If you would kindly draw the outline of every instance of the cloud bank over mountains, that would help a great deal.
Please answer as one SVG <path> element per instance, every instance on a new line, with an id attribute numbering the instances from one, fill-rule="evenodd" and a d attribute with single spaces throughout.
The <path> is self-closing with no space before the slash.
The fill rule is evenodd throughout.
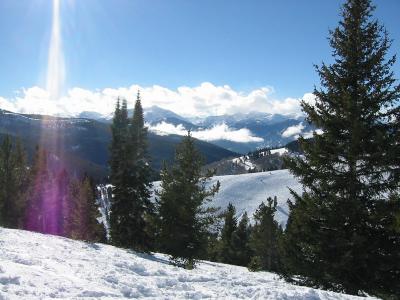
<path id="1" fill-rule="evenodd" d="M 198 139 L 210 142 L 220 140 L 224 140 L 241 143 L 258 142 L 262 142 L 265 140 L 263 138 L 257 137 L 252 134 L 251 131 L 245 128 L 238 129 L 234 129 L 230 128 L 227 124 L 223 123 L 223 124 L 216 125 L 211 128 L 207 129 L 202 129 L 191 132 L 192 136 Z M 155 125 L 147 124 L 149 130 L 156 133 L 160 135 L 166 135 L 171 134 L 182 135 L 182 136 L 187 134 L 187 131 L 182 124 L 176 126 L 165 122 L 162 122 Z"/>
<path id="2" fill-rule="evenodd" d="M 174 90 L 156 85 L 148 87 L 133 85 L 129 87 L 113 88 L 108 88 L 93 91 L 80 88 L 71 88 L 66 95 L 58 99 L 52 99 L 47 91 L 38 87 L 32 87 L 21 91 L 12 99 L 0 98 L 0 108 L 21 113 L 30 113 L 69 116 L 76 116 L 85 111 L 92 111 L 107 116 L 113 112 L 117 98 L 120 97 L 128 99 L 128 107 L 132 108 L 139 89 L 142 96 L 142 104 L 145 108 L 155 105 L 186 117 L 200 117 L 224 115 L 229 115 L 237 113 L 248 113 L 254 111 L 276 114 L 296 116 L 302 115 L 299 98 L 275 99 L 273 93 L 273 88 L 263 87 L 247 92 L 236 91 L 228 85 L 217 86 L 209 82 L 205 82 L 195 87 L 182 86 Z M 314 95 L 307 93 L 301 98 L 308 102 L 314 102 Z"/>

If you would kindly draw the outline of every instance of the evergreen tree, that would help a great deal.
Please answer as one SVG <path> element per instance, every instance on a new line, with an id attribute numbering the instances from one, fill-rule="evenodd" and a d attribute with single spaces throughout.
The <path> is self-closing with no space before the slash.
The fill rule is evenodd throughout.
<path id="1" fill-rule="evenodd" d="M 55 202 L 54 209 L 55 218 L 57 222 L 55 231 L 57 235 L 63 236 L 67 236 L 66 227 L 66 219 L 69 214 L 71 209 L 71 205 L 69 197 L 69 185 L 70 181 L 68 172 L 64 169 L 56 175 L 54 182 L 55 197 L 54 202 Z"/>
<path id="2" fill-rule="evenodd" d="M 27 209 L 25 223 L 25 229 L 38 232 L 45 232 L 46 225 L 45 214 L 45 202 L 49 195 L 49 191 L 51 182 L 51 178 L 47 166 L 47 152 L 43 149 L 37 146 L 32 166 L 29 173 L 29 185 L 27 191 Z"/>
<path id="3" fill-rule="evenodd" d="M 151 194 L 150 191 L 152 186 L 151 173 L 147 148 L 147 129 L 144 124 L 144 117 L 141 102 L 140 93 L 138 92 L 133 115 L 130 125 L 129 159 L 127 163 L 128 171 L 127 175 L 129 187 L 131 191 L 132 206 L 133 236 L 133 248 L 142 251 L 149 251 L 153 245 L 153 237 L 154 207 L 150 199 Z"/>
<path id="4" fill-rule="evenodd" d="M 295 195 L 295 202 L 290 204 L 290 213 L 286 236 L 286 266 L 289 274 L 298 275 L 297 282 L 355 294 L 364 291 L 377 294 L 390 291 L 399 296 L 400 252 L 400 236 L 391 230 L 393 221 L 391 209 L 400 210 L 393 206 L 387 195 L 398 193 L 400 177 L 399 113 L 400 85 L 396 85 L 392 69 L 396 57 L 386 58 L 391 42 L 386 31 L 378 22 L 372 19 L 374 8 L 370 0 L 348 0 L 343 6 L 341 23 L 331 34 L 330 43 L 333 49 L 334 62 L 330 65 L 323 64 L 317 70 L 321 78 L 321 88 L 314 91 L 316 98 L 315 106 L 303 101 L 302 106 L 309 121 L 322 130 L 323 134 L 317 135 L 310 141 L 300 138 L 299 142 L 304 152 L 304 157 L 290 158 L 286 162 L 293 174 L 299 178 L 305 189 L 302 195 Z"/>
<path id="5" fill-rule="evenodd" d="M 27 219 L 26 226 L 28 230 L 55 235 L 62 235 L 62 230 L 59 225 L 62 223 L 62 204 L 60 203 L 59 192 L 59 187 L 57 183 L 57 173 L 50 168 L 49 161 L 50 156 L 47 151 L 38 147 L 35 157 L 33 166 L 29 175 L 29 187 L 27 191 L 28 203 Z"/>
<path id="6" fill-rule="evenodd" d="M 277 272 L 281 270 L 281 260 L 279 250 L 279 240 L 282 234 L 282 230 L 278 224 L 274 219 L 277 203 L 277 198 L 268 197 L 266 206 L 263 201 L 254 214 L 254 219 L 255 223 L 252 229 L 250 240 L 250 246 L 254 254 L 251 260 L 249 267 L 252 271 L 263 270 Z"/>
<path id="7" fill-rule="evenodd" d="M 106 230 L 104 226 L 100 221 L 101 215 L 100 209 L 100 205 L 97 198 L 97 191 L 96 193 L 97 186 L 93 179 L 87 175 L 85 175 L 82 185 L 84 190 L 85 189 L 88 196 L 87 201 L 87 207 L 88 205 L 87 212 L 88 212 L 87 217 L 87 221 L 88 233 L 86 239 L 87 240 L 92 242 L 96 242 L 107 243 L 107 235 Z"/>
<path id="8" fill-rule="evenodd" d="M 128 157 L 127 149 L 129 125 L 126 99 L 125 101 L 124 99 L 121 107 L 120 100 L 118 99 L 111 128 L 112 134 L 112 140 L 110 150 L 110 180 L 113 187 L 112 194 L 110 221 L 110 230 L 111 240 L 113 244 L 118 246 L 131 247 L 129 235 L 131 229 L 128 223 L 129 215 L 131 211 L 129 198 L 127 194 L 127 179 L 125 178 L 126 164 Z"/>
<path id="9" fill-rule="evenodd" d="M 207 247 L 207 237 L 209 234 L 208 230 L 214 219 L 215 208 L 205 207 L 206 202 L 210 202 L 219 189 L 219 182 L 208 189 L 206 185 L 213 173 L 208 171 L 206 175 L 202 175 L 201 170 L 203 159 L 194 144 L 194 140 L 189 132 L 183 139 L 181 143 L 177 146 L 174 164 L 170 170 L 164 167 L 161 173 L 161 191 L 157 192 L 158 200 L 157 198 L 159 222 L 159 230 L 158 237 L 160 245 L 160 250 L 171 255 L 172 261 L 187 268 L 193 268 L 196 260 Z"/>
<path id="10" fill-rule="evenodd" d="M 233 235 L 237 228 L 237 218 L 235 217 L 236 211 L 235 207 L 230 203 L 229 203 L 227 208 L 224 214 L 224 225 L 222 229 L 221 235 L 220 246 L 220 251 L 219 258 L 221 262 L 230 264 L 234 264 L 236 254 L 233 248 Z"/>
<path id="11" fill-rule="evenodd" d="M 113 199 L 112 199 L 110 220 L 111 238 L 112 243 L 118 246 L 134 249 L 140 251 L 150 251 L 152 244 L 152 232 L 151 225 L 153 214 L 153 207 L 150 199 L 151 177 L 151 171 L 147 151 L 147 130 L 144 126 L 143 110 L 139 93 L 138 95 L 132 119 L 128 120 L 127 107 L 127 103 L 124 99 L 120 108 L 118 101 L 115 113 L 112 128 L 113 139 L 111 147 L 111 158 L 110 162 L 111 172 L 111 182 L 113 185 Z"/>
<path id="12" fill-rule="evenodd" d="M 68 222 L 68 218 L 71 212 L 72 206 L 71 200 L 69 196 L 69 190 L 70 180 L 68 172 L 64 169 L 56 175 L 55 179 L 56 193 L 57 191 L 56 197 L 56 201 L 55 210 L 57 222 L 57 229 L 58 235 L 64 236 L 68 236 L 68 230 L 67 232 Z"/>
<path id="13" fill-rule="evenodd" d="M 70 180 L 68 187 L 68 197 L 70 202 L 68 213 L 65 217 L 65 228 L 66 236 L 73 239 L 81 239 L 83 235 L 81 233 L 80 224 L 82 221 L 83 201 L 81 201 L 81 185 L 79 180 L 75 178 Z"/>
<path id="14" fill-rule="evenodd" d="M 25 197 L 24 190 L 26 189 L 27 169 L 25 154 L 19 139 L 14 145 L 12 142 L 10 137 L 6 136 L 0 146 L 0 225 L 11 228 L 17 228 L 21 226 L 21 223 L 25 206 Z"/>
<path id="15" fill-rule="evenodd" d="M 72 202 L 70 196 L 69 190 L 70 186 L 70 178 L 68 173 L 64 168 L 57 176 L 55 180 L 57 194 L 56 209 L 58 224 L 58 235 L 64 236 L 68 236 L 68 222 L 70 215 L 72 212 Z"/>
<path id="16" fill-rule="evenodd" d="M 233 250 L 235 254 L 234 264 L 242 266 L 248 266 L 250 262 L 250 258 L 252 257 L 252 251 L 249 245 L 252 228 L 250 225 L 248 217 L 246 211 L 242 217 L 236 229 L 233 233 L 232 238 L 232 244 Z"/>
<path id="17" fill-rule="evenodd" d="M 25 215 L 27 204 L 27 197 L 26 192 L 28 188 L 29 184 L 29 174 L 27 158 L 26 150 L 24 148 L 20 139 L 18 137 L 15 144 L 15 150 L 13 155 L 15 164 L 14 165 L 14 171 L 15 177 L 16 189 L 14 193 L 15 197 L 14 206 L 14 221 L 15 219 L 14 227 L 23 228 Z"/>
<path id="18" fill-rule="evenodd" d="M 111 127 L 112 139 L 110 147 L 110 158 L 109 162 L 110 168 L 110 178 L 111 182 L 115 187 L 118 183 L 120 172 L 120 166 L 122 162 L 123 145 L 124 139 L 123 133 L 125 132 L 128 125 L 127 118 L 127 112 L 121 112 L 121 106 L 120 99 L 118 98 Z"/>
<path id="19" fill-rule="evenodd" d="M 68 236 L 74 239 L 83 240 L 93 242 L 101 242 L 105 240 L 105 234 L 103 226 L 99 223 L 98 219 L 100 216 L 94 190 L 94 186 L 89 177 L 85 176 L 82 181 L 75 179 L 72 180 L 70 185 L 69 198 L 71 199 L 72 203 L 71 211 L 68 220 Z"/>

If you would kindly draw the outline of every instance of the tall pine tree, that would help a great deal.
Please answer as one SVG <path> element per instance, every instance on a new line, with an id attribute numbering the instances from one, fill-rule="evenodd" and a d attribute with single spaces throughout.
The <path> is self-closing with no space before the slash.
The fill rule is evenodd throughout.
<path id="1" fill-rule="evenodd" d="M 151 195 L 150 190 L 152 186 L 150 162 L 147 149 L 147 129 L 144 123 L 144 116 L 141 102 L 140 93 L 138 92 L 132 119 L 130 123 L 129 142 L 129 157 L 127 162 L 129 187 L 131 191 L 131 196 L 133 203 L 133 207 L 132 211 L 134 224 L 132 224 L 134 232 L 133 248 L 143 251 L 149 251 L 153 246 L 153 229 L 152 225 L 154 220 L 154 208 L 153 204 L 150 200 Z"/>
<path id="2" fill-rule="evenodd" d="M 312 142 L 300 137 L 300 144 L 304 152 L 304 157 L 288 159 L 287 163 L 293 174 L 299 178 L 305 189 L 302 195 L 295 195 L 295 202 L 290 204 L 290 215 L 287 227 L 286 242 L 286 266 L 290 274 L 299 276 L 297 282 L 355 294 L 364 291 L 376 294 L 387 293 L 400 294 L 400 236 L 392 231 L 394 221 L 391 210 L 399 210 L 399 205 L 393 207 L 387 195 L 398 193 L 400 177 L 399 113 L 400 86 L 396 84 L 391 68 L 395 62 L 395 57 L 386 58 L 391 42 L 386 31 L 372 16 L 374 8 L 370 0 L 349 0 L 343 5 L 342 18 L 338 26 L 331 34 L 330 43 L 333 50 L 334 62 L 330 65 L 323 64 L 316 69 L 321 79 L 321 88 L 314 91 L 316 98 L 315 105 L 303 102 L 302 107 L 309 121 L 324 132 L 320 135 L 315 134 Z"/>
<path id="3" fill-rule="evenodd" d="M 179 265 L 189 268 L 194 268 L 195 260 L 207 249 L 207 239 L 209 226 L 214 220 L 215 208 L 205 206 L 219 190 L 219 182 L 209 188 L 206 185 L 213 173 L 209 172 L 205 175 L 202 174 L 201 169 L 203 160 L 200 154 L 196 148 L 192 137 L 189 132 L 183 139 L 176 149 L 175 160 L 174 164 L 171 169 L 164 167 L 161 173 L 161 191 L 157 192 L 158 197 L 157 202 L 158 206 L 159 228 L 158 238 L 160 245 L 160 250 L 171 255 L 172 261 Z"/>
<path id="4" fill-rule="evenodd" d="M 110 166 L 111 168 L 111 182 L 113 186 L 113 194 L 110 219 L 111 239 L 112 243 L 118 246 L 134 249 L 140 251 L 150 251 L 152 246 L 152 233 L 149 225 L 152 223 L 153 207 L 150 199 L 151 177 L 151 171 L 147 151 L 147 130 L 144 125 L 143 110 L 141 104 L 140 94 L 138 94 L 132 119 L 128 119 L 127 107 L 127 103 L 124 99 L 121 106 L 118 101 L 115 112 L 112 127 L 112 137 Z"/>
<path id="5" fill-rule="evenodd" d="M 110 159 L 109 163 L 110 167 L 110 180 L 113 187 L 112 194 L 113 196 L 111 200 L 110 227 L 111 242 L 115 245 L 129 248 L 132 246 L 131 243 L 132 238 L 130 232 L 129 215 L 131 211 L 130 206 L 130 201 L 127 194 L 127 181 L 125 177 L 126 169 L 126 162 L 128 158 L 127 148 L 129 127 L 127 104 L 126 100 L 123 100 L 122 106 L 118 98 L 111 129 L 112 133 L 112 140 L 110 148 Z"/>

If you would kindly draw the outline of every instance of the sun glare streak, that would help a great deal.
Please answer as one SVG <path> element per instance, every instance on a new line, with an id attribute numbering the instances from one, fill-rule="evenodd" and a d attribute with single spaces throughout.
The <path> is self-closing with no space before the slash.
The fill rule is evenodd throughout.
<path id="1" fill-rule="evenodd" d="M 41 133 L 38 148 L 34 185 L 29 201 L 26 218 L 26 229 L 54 235 L 63 235 L 65 231 L 63 220 L 68 213 L 69 202 L 68 201 L 68 185 L 66 172 L 67 164 L 65 157 L 65 146 L 64 142 L 65 130 L 63 122 L 51 117 L 42 116 L 41 127 L 47 129 Z M 51 102 L 56 103 L 60 100 L 65 78 L 65 64 L 62 46 L 60 0 L 53 0 L 52 27 L 49 48 L 47 72 L 47 84 L 46 89 Z"/>
<path id="2" fill-rule="evenodd" d="M 49 47 L 48 64 L 46 84 L 46 88 L 49 93 L 51 100 L 57 100 L 60 98 L 65 79 L 65 64 L 63 52 L 62 48 L 61 25 L 60 0 L 53 0 L 52 26 L 50 43 Z"/>

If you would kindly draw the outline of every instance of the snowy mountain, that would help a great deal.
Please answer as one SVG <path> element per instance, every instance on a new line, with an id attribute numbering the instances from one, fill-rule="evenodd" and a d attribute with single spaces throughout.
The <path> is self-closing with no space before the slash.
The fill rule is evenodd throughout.
<path id="1" fill-rule="evenodd" d="M 228 116 L 209 117 L 200 122 L 196 123 L 196 125 L 210 128 L 219 124 L 226 124 L 232 130 L 239 130 L 245 128 L 255 137 L 257 137 L 261 140 L 242 143 L 229 140 L 219 140 L 213 141 L 214 144 L 243 154 L 258 148 L 283 146 L 292 141 L 297 139 L 298 134 L 309 135 L 313 128 L 302 117 L 286 116 L 277 114 L 273 115 L 264 113 L 256 113 L 239 114 Z"/>
<path id="2" fill-rule="evenodd" d="M 170 124 L 177 125 L 175 126 L 182 124 L 189 129 L 198 127 L 187 119 L 169 110 L 162 108 L 158 106 L 152 106 L 143 109 L 145 119 L 146 123 L 154 125 L 163 122 Z M 98 121 L 107 123 L 111 123 L 113 116 L 113 112 L 106 115 L 91 111 L 84 111 L 75 117 L 93 119 Z M 133 109 L 128 109 L 128 116 L 131 117 L 133 113 Z"/>
<path id="3" fill-rule="evenodd" d="M 175 134 L 182 135 L 186 134 L 187 130 L 191 130 L 194 136 L 206 141 L 234 152 L 243 153 L 243 154 L 258 148 L 282 146 L 291 141 L 296 140 L 299 134 L 309 135 L 313 129 L 304 119 L 303 117 L 287 115 L 260 113 L 262 112 L 240 113 L 229 115 L 223 115 L 215 116 L 186 118 L 166 109 L 161 108 L 157 106 L 153 106 L 148 108 L 144 108 L 144 118 L 151 131 L 158 135 L 168 135 Z M 93 118 L 102 122 L 110 122 L 112 115 L 104 116 L 96 115 L 96 113 L 85 112 L 82 116 Z M 130 115 L 133 110 L 129 110 Z"/>
<path id="4" fill-rule="evenodd" d="M 157 106 L 152 106 L 152 107 L 144 109 L 144 117 L 147 123 L 154 125 L 159 123 L 164 122 L 174 125 L 181 125 L 185 126 L 186 129 L 191 129 L 198 128 L 197 127 L 185 118 L 169 110 L 163 109 Z"/>
<path id="5" fill-rule="evenodd" d="M 309 300 L 368 299 L 287 284 L 272 273 L 262 272 L 251 273 L 245 268 L 209 262 L 200 262 L 196 270 L 187 270 L 170 265 L 166 256 L 161 254 L 147 255 L 102 244 L 94 244 L 53 236 L 18 230 L 0 228 L 0 299 L 8 300 L 27 299 L 124 299 L 128 298 L 165 299 L 303 299 Z"/>
<path id="6" fill-rule="evenodd" d="M 160 122 L 148 121 L 151 125 L 150 130 L 155 127 L 158 131 L 163 130 L 167 133 L 185 133 L 189 128 L 195 136 L 199 136 L 211 143 L 238 153 L 246 153 L 254 150 L 258 148 L 283 146 L 296 139 L 301 134 L 305 136 L 310 136 L 314 128 L 305 121 L 304 118 L 296 116 L 274 115 L 256 112 L 245 114 L 240 114 L 216 116 L 211 116 L 204 118 L 186 118 L 181 122 L 176 116 L 168 121 L 170 112 L 164 110 L 165 118 L 159 118 Z"/>

